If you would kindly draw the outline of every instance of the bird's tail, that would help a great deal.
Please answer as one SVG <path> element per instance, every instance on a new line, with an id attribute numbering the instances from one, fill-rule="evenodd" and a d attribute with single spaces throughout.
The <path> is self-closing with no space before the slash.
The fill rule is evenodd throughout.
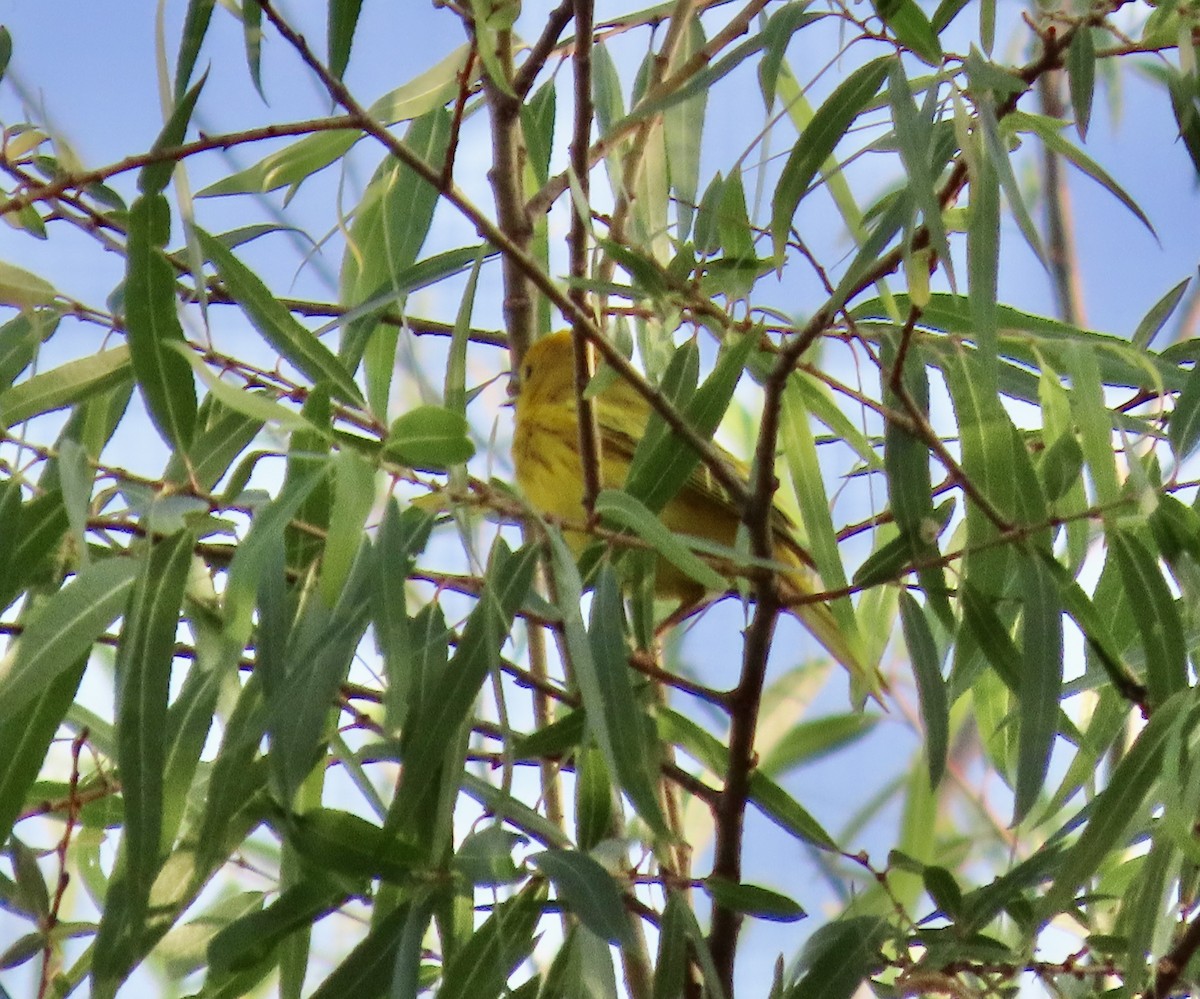
<path id="1" fill-rule="evenodd" d="M 781 575 L 780 583 L 781 595 L 790 613 L 798 619 L 836 661 L 850 673 L 852 701 L 860 707 L 868 696 L 884 707 L 883 696 L 889 689 L 886 680 L 876 665 L 867 661 L 862 641 L 857 634 L 847 634 L 827 603 L 804 599 L 813 593 L 812 582 L 809 574 L 798 572 L 789 576 Z"/>

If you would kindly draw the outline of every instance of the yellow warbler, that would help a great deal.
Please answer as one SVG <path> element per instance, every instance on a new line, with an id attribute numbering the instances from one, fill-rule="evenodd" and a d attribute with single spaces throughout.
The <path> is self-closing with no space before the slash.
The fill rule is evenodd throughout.
<path id="1" fill-rule="evenodd" d="M 536 341 L 526 353 L 518 378 L 513 453 L 517 481 L 531 505 L 540 512 L 576 521 L 582 520 L 582 469 L 578 448 L 578 422 L 573 370 L 573 346 L 570 332 L 563 331 Z M 651 411 L 646 401 L 623 380 L 615 380 L 593 399 L 600 439 L 602 489 L 620 489 L 624 484 L 636 444 L 644 435 Z M 741 513 L 700 467 L 659 515 L 670 531 L 733 547 L 741 518 Z M 774 560 L 789 567 L 778 581 L 785 601 L 793 601 L 816 591 L 817 581 L 806 552 L 797 540 L 795 524 L 778 505 L 773 510 Z M 881 677 L 858 660 L 826 604 L 808 603 L 789 608 L 832 655 L 874 696 L 882 687 Z M 703 587 L 660 558 L 656 576 L 656 595 L 690 605 L 703 598 Z M 743 478 L 749 474 L 747 466 L 721 449 L 722 456 Z M 568 532 L 567 539 L 577 551 L 587 540 L 580 532 Z"/>

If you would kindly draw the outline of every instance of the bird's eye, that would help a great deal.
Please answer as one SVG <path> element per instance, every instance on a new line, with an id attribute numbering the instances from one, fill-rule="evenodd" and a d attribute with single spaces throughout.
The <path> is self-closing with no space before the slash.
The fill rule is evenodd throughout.
<path id="1" fill-rule="evenodd" d="M 532 364 L 527 363 L 523 366 L 522 373 L 522 380 L 528 380 L 532 375 Z"/>

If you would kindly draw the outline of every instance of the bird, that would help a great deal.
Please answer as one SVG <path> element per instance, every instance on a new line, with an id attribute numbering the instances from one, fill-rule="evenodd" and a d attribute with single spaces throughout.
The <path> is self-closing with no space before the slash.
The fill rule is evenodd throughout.
<path id="1" fill-rule="evenodd" d="M 535 341 L 525 353 L 515 379 L 514 426 L 512 449 L 516 482 L 535 512 L 581 526 L 585 519 L 583 473 L 579 450 L 578 402 L 574 384 L 574 347 L 570 330 L 562 330 Z M 771 511 L 772 559 L 781 566 L 777 580 L 783 602 L 830 654 L 849 671 L 858 688 L 877 698 L 885 684 L 877 669 L 866 666 L 824 602 L 796 603 L 820 590 L 819 580 L 791 517 L 775 503 Z M 600 447 L 599 477 L 602 490 L 623 488 L 638 441 L 644 436 L 652 411 L 647 401 L 624 379 L 610 380 L 592 399 Z M 663 524 L 673 533 L 733 548 L 742 513 L 701 464 L 659 514 Z M 708 595 L 701 584 L 660 558 L 655 577 L 655 596 L 678 601 L 681 610 L 701 605 Z M 712 447 L 743 481 L 748 481 L 749 467 L 716 443 Z M 567 529 L 564 537 L 577 554 L 590 538 L 582 529 Z"/>

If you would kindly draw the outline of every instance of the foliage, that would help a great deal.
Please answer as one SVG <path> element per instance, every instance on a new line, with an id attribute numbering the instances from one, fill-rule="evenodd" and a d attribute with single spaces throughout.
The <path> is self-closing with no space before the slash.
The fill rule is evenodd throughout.
<path id="1" fill-rule="evenodd" d="M 1136 67 L 1176 124 L 1157 137 L 1200 160 L 1193 8 L 1108 1 L 1019 12 L 980 2 L 681 0 L 636 12 L 487 0 L 412 7 L 403 17 L 462 36 L 368 101 L 357 82 L 370 4 L 330 0 L 324 52 L 267 0 L 188 0 L 158 140 L 89 170 L 57 129 L 33 115 L 4 129 L 2 214 L 25 246 L 76 238 L 124 263 L 105 303 L 62 292 L 54 271 L 0 261 L 0 525 L 0 631 L 0 818 L 3 973 L 39 994 L 136 995 L 154 973 L 164 994 L 411 995 L 849 996 L 866 983 L 879 995 L 1124 991 L 1166 996 L 1195 979 L 1199 782 L 1192 663 L 1200 582 L 1200 522 L 1186 462 L 1200 444 L 1200 378 L 1189 333 L 1197 301 L 1183 265 L 1134 330 L 1087 329 L 1060 166 L 1067 161 L 1137 225 L 1159 226 L 1116 181 L 1094 106 Z M 501 374 L 539 336 L 564 323 L 657 411 L 632 473 L 648 496 L 689 446 L 743 509 L 744 545 L 695 549 L 742 595 L 671 631 L 647 581 L 654 551 L 697 561 L 620 497 L 602 497 L 594 545 L 577 565 L 557 523 L 537 519 L 508 484 Z M 785 621 L 764 559 L 778 472 L 842 630 L 890 677 L 886 711 L 817 692 L 829 671 Z M 337 295 L 295 298 L 276 257 L 298 235 L 305 261 L 339 259 Z M 1043 261 L 1058 297 L 1057 319 L 1000 297 L 1008 270 Z M 271 72 L 319 84 L 326 115 L 271 118 Z M 227 133 L 210 126 L 230 80 L 268 119 Z M 738 483 L 701 431 L 722 420 L 756 471 Z M 857 796 L 854 815 L 827 809 L 816 773 Z M 233 23 L 244 40 L 244 71 L 213 38 Z M 250 166 L 213 165 L 216 150 L 250 151 Z M 811 921 L 784 938 L 762 928 L 805 916 Z M 0 67 L 23 43 L 0 33 Z"/>

